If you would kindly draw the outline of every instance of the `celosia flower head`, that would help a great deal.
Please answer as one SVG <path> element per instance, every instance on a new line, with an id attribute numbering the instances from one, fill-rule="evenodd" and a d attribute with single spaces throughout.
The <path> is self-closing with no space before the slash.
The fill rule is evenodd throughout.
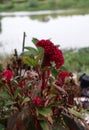
<path id="1" fill-rule="evenodd" d="M 41 104 L 41 99 L 38 97 L 34 97 L 33 100 L 34 106 L 35 104 L 38 108 Z"/>
<path id="2" fill-rule="evenodd" d="M 22 89 L 26 84 L 26 82 L 25 81 L 21 81 L 19 85 Z"/>
<path id="3" fill-rule="evenodd" d="M 61 71 L 60 73 L 59 71 L 58 78 L 60 78 L 63 82 L 65 79 L 65 78 L 70 76 L 70 73 L 66 71 Z"/>
<path id="4" fill-rule="evenodd" d="M 13 74 L 11 70 L 4 70 L 6 71 L 2 72 L 1 76 L 2 74 L 2 76 L 5 80 L 5 81 L 9 83 L 11 79 L 13 76 Z"/>
<path id="5" fill-rule="evenodd" d="M 42 66 L 51 66 L 51 62 L 55 62 L 56 66 L 56 68 L 58 68 L 64 64 L 64 58 L 61 50 L 56 46 L 49 40 L 47 40 L 41 39 L 43 40 L 39 40 L 36 45 L 37 47 L 41 47 L 44 48 L 44 56 L 42 64 Z"/>
<path id="6" fill-rule="evenodd" d="M 70 76 L 70 73 L 65 71 L 60 71 L 62 72 L 59 72 L 58 76 L 59 82 L 58 80 L 55 84 L 59 86 L 63 86 L 65 82 L 66 78 Z"/>

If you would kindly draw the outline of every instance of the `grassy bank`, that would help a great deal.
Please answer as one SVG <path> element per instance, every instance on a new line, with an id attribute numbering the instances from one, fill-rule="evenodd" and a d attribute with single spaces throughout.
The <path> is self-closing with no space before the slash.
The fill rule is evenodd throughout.
<path id="1" fill-rule="evenodd" d="M 84 47 L 86 48 L 81 48 L 77 50 L 78 49 L 72 49 L 66 50 L 68 49 L 64 50 L 63 49 L 65 60 L 65 66 L 67 67 L 68 71 L 74 71 L 74 70 L 79 73 L 82 73 L 80 72 L 89 74 L 89 66 L 88 68 L 89 64 L 89 56 L 88 58 L 89 52 L 89 47 Z"/>
<path id="2" fill-rule="evenodd" d="M 81 12 L 85 12 L 88 13 L 89 11 L 89 0 L 54 0 L 56 1 L 52 0 L 1 0 L 0 5 L 0 12 L 5 11 L 31 11 L 46 10 L 50 10 L 65 9 L 71 9 L 69 8 L 75 9 L 79 9 L 83 11 Z"/>

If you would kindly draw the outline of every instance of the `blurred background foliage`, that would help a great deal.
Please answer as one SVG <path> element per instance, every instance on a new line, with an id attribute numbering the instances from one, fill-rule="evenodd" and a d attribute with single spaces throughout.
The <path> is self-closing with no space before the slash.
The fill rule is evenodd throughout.
<path id="1" fill-rule="evenodd" d="M 76 72 L 80 74 L 83 73 L 87 73 L 88 75 L 89 71 L 89 47 L 84 47 L 86 48 L 74 49 L 69 49 L 63 50 L 64 55 L 65 59 L 65 65 L 68 70 L 69 71 Z"/>
<path id="2" fill-rule="evenodd" d="M 89 5 L 89 0 L 0 0 L 0 11 L 7 11 L 5 10 L 10 11 L 17 11 L 15 10 L 20 11 L 24 11 L 22 10 L 26 11 L 25 10 L 29 11 L 36 10 L 47 10 L 51 9 L 49 10 L 60 9 L 75 8 L 79 8 L 88 9 Z"/>

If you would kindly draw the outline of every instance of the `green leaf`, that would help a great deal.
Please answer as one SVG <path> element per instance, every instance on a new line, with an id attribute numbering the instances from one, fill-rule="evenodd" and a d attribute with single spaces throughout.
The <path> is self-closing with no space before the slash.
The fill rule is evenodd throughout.
<path id="1" fill-rule="evenodd" d="M 25 50 L 26 48 L 29 52 L 28 51 L 29 55 L 37 55 L 38 54 L 38 50 L 32 47 L 24 47 Z"/>
<path id="2" fill-rule="evenodd" d="M 24 51 L 22 54 L 21 52 L 21 56 L 30 56 L 32 55 L 28 52 L 30 51 Z"/>
<path id="3" fill-rule="evenodd" d="M 42 54 L 38 54 L 40 55 L 37 55 L 36 60 L 35 58 L 36 64 L 39 64 L 40 61 L 40 64 L 43 58 Z"/>
<path id="4" fill-rule="evenodd" d="M 57 77 L 58 73 L 58 70 L 53 68 L 52 69 L 52 75 L 55 77 Z"/>
<path id="5" fill-rule="evenodd" d="M 32 38 L 32 41 L 35 45 L 38 41 L 38 39 L 36 38 Z"/>
<path id="6" fill-rule="evenodd" d="M 38 111 L 38 113 L 44 116 L 46 116 L 52 113 L 51 109 L 49 108 L 39 108 Z"/>
<path id="7" fill-rule="evenodd" d="M 29 99 L 31 98 L 27 97 L 23 100 L 22 105 L 27 102 L 31 100 Z"/>
<path id="8" fill-rule="evenodd" d="M 4 71 L 3 70 L 2 64 L 0 62 L 0 72 Z"/>
<path id="9" fill-rule="evenodd" d="M 84 119 L 83 118 L 82 114 L 78 112 L 71 108 L 69 108 L 69 111 L 76 117 L 80 119 Z"/>
<path id="10" fill-rule="evenodd" d="M 18 95 L 19 92 L 18 89 L 16 89 L 14 95 L 14 99 L 16 99 Z"/>
<path id="11" fill-rule="evenodd" d="M 40 121 L 40 124 L 42 128 L 42 130 L 50 130 L 47 122 L 45 121 Z"/>
<path id="12" fill-rule="evenodd" d="M 87 109 L 83 109 L 82 108 L 81 113 L 85 113 L 89 114 L 89 110 Z"/>
<path id="13" fill-rule="evenodd" d="M 0 130 L 5 130 L 5 128 L 1 123 L 0 126 Z"/>
<path id="14" fill-rule="evenodd" d="M 16 102 L 14 102 L 10 100 L 8 100 L 5 105 L 6 106 L 10 106 L 14 104 Z"/>
<path id="15" fill-rule="evenodd" d="M 35 66 L 34 67 L 36 66 L 36 60 L 30 57 L 23 57 L 23 62 L 31 66 Z"/>
<path id="16" fill-rule="evenodd" d="M 43 54 L 44 52 L 44 48 L 40 47 L 37 47 L 37 48 L 39 52 L 39 53 Z"/>
<path id="17" fill-rule="evenodd" d="M 0 95 L 0 98 L 7 99 L 11 98 L 9 97 L 11 96 L 7 93 L 2 92 Z"/>
<path id="18" fill-rule="evenodd" d="M 63 66 L 60 67 L 60 70 L 64 71 L 68 71 L 68 68 L 63 65 Z"/>

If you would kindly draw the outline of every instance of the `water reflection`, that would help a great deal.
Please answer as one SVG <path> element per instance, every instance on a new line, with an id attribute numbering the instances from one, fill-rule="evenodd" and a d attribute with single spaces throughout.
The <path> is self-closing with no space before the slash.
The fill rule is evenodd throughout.
<path id="1" fill-rule="evenodd" d="M 31 16 L 30 18 L 33 20 L 37 19 L 38 20 L 44 22 L 48 22 L 51 18 L 51 17 L 46 15 L 42 15 L 40 16 L 36 17 L 38 16 Z"/>
<path id="2" fill-rule="evenodd" d="M 51 15 L 42 14 L 35 16 L 37 15 L 30 15 L 32 16 L 26 15 L 19 15 L 15 13 L 15 15 L 13 15 L 13 17 L 9 15 L 5 16 L 3 15 L 1 19 L 0 18 L 1 25 L 0 42 L 3 46 L 0 47 L 0 52 L 7 52 L 11 53 L 16 47 L 20 52 L 22 50 L 23 32 L 26 32 L 27 35 L 25 44 L 27 46 L 31 45 L 32 47 L 33 45 L 31 41 L 33 37 L 35 37 L 39 39 L 43 39 L 42 38 L 46 39 L 50 38 L 55 44 L 59 44 L 61 47 L 62 48 L 75 48 L 89 46 L 89 15 L 81 15 L 65 16 L 61 16 L 57 14 L 53 14 L 53 18 Z"/>

